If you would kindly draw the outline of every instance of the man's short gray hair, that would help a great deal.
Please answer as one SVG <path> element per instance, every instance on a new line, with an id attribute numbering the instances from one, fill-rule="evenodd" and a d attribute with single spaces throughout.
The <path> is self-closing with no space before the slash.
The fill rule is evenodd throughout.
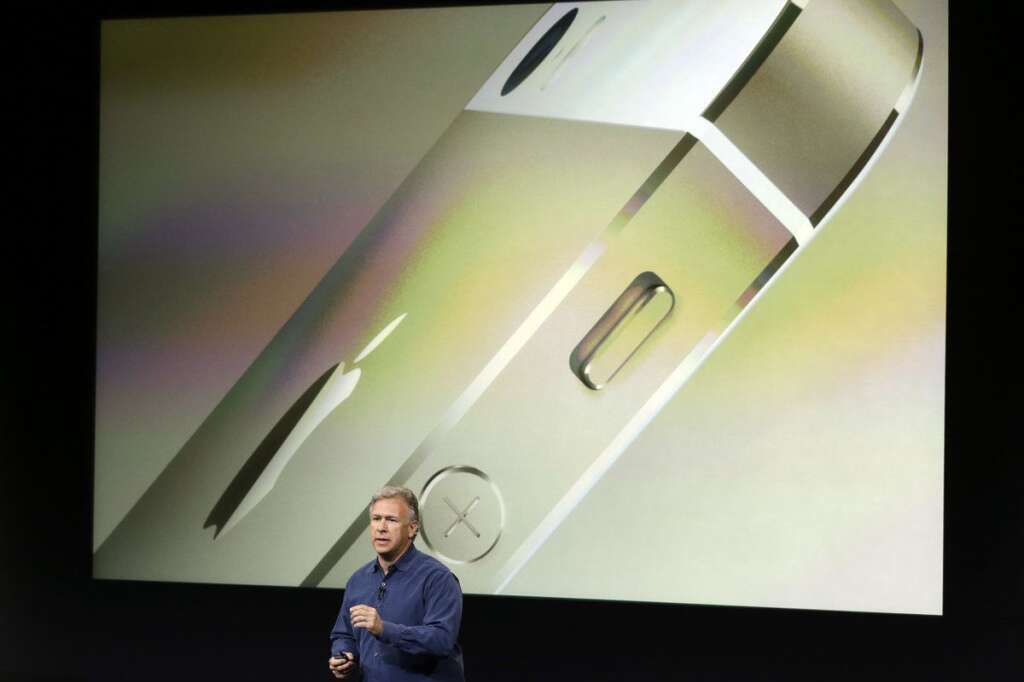
<path id="1" fill-rule="evenodd" d="M 399 486 L 385 486 L 372 496 L 369 507 L 372 511 L 373 504 L 382 499 L 391 499 L 398 498 L 403 500 L 407 505 L 411 512 L 411 520 L 418 523 L 419 519 L 418 501 L 416 496 L 413 491 L 407 488 Z"/>

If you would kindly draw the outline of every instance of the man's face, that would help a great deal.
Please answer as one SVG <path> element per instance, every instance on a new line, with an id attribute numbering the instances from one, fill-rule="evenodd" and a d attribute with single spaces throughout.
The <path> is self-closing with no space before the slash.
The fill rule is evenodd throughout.
<path id="1" fill-rule="evenodd" d="M 370 527 L 371 541 L 377 554 L 386 561 L 392 561 L 402 555 L 412 542 L 418 527 L 417 523 L 411 520 L 411 510 L 402 498 L 385 498 L 379 500 L 372 505 L 370 512 Z"/>

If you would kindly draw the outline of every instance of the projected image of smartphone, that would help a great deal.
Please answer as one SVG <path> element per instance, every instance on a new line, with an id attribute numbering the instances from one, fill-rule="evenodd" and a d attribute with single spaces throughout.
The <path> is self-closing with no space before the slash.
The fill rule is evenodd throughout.
<path id="1" fill-rule="evenodd" d="M 921 68 L 922 42 L 917 29 L 886 0 L 868 3 L 694 0 L 555 4 L 520 42 L 97 551 L 93 570 L 100 577 L 338 586 L 368 557 L 364 537 L 369 493 L 387 483 L 409 486 L 421 496 L 422 548 L 452 565 L 467 592 L 500 593 L 700 367 L 765 290 L 828 222 L 889 141 L 911 101 Z"/>

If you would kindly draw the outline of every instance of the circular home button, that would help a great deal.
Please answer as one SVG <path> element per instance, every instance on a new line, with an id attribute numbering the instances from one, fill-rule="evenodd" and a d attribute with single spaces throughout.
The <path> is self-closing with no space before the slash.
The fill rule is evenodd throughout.
<path id="1" fill-rule="evenodd" d="M 483 471 L 470 466 L 453 466 L 438 471 L 427 482 L 420 496 L 421 533 L 428 547 L 443 558 L 453 563 L 469 563 L 481 559 L 497 544 L 502 531 L 504 520 L 504 505 L 498 488 Z"/>

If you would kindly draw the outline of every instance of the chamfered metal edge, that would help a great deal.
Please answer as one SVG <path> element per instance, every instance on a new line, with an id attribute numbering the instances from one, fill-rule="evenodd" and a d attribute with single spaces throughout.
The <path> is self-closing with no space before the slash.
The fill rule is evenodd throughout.
<path id="1" fill-rule="evenodd" d="M 918 43 L 915 61 L 909 80 L 897 98 L 892 109 L 875 135 L 845 175 L 817 209 L 808 216 L 812 226 L 817 227 L 831 210 L 852 187 L 879 150 L 886 138 L 905 112 L 913 98 L 920 76 L 923 63 L 923 35 L 917 30 Z"/>
<path id="2" fill-rule="evenodd" d="M 787 3 L 768 30 L 739 68 L 700 116 L 713 123 L 735 99 L 772 53 L 795 22 L 803 10 L 791 1 Z"/>

